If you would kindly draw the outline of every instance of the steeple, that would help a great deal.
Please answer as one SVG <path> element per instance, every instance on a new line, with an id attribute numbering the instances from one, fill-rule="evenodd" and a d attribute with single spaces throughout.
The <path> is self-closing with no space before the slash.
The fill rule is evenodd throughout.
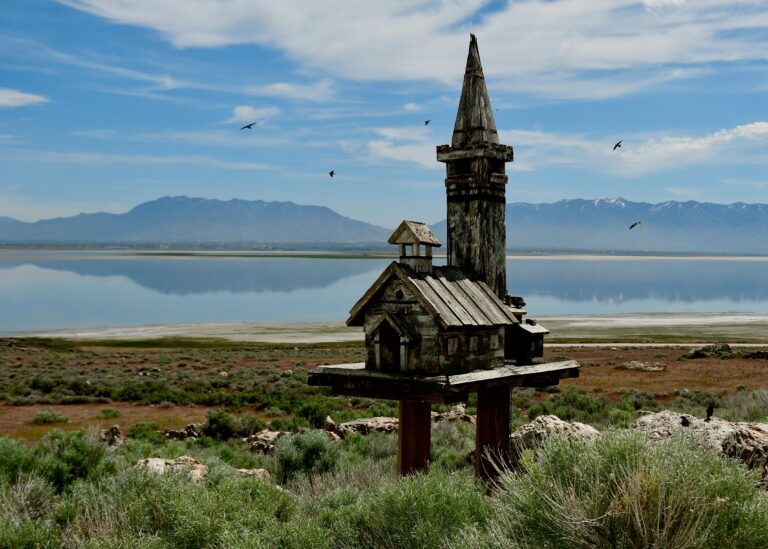
<path id="1" fill-rule="evenodd" d="M 485 282 L 501 300 L 506 297 L 505 234 L 505 186 L 507 182 L 505 163 L 514 160 L 512 147 L 500 144 L 484 79 L 476 37 L 471 37 L 462 92 L 451 144 L 437 146 L 437 160 L 446 164 L 447 224 L 447 243 L 448 265 L 458 267 L 466 274 Z"/>
<path id="2" fill-rule="evenodd" d="M 471 37 L 462 91 L 451 144 L 455 148 L 485 142 L 498 144 L 499 140 L 482 69 L 477 42 L 475 35 L 471 33 Z"/>

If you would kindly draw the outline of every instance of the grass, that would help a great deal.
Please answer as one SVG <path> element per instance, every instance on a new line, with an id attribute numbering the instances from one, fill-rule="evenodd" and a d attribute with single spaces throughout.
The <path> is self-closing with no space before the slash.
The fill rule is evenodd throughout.
<path id="1" fill-rule="evenodd" d="M 302 439 L 303 449 L 328 446 L 299 434 L 273 456 L 253 455 L 243 444 L 199 440 L 194 442 L 129 440 L 125 446 L 111 452 L 81 431 L 69 433 L 53 432 L 33 447 L 0 437 L 0 547 L 317 547 L 321 548 L 436 547 L 556 547 L 561 548 L 612 547 L 764 547 L 768 542 L 768 494 L 754 489 L 755 476 L 736 461 L 726 459 L 684 437 L 653 446 L 634 434 L 610 430 L 592 444 L 553 437 L 546 442 L 535 459 L 528 454 L 523 471 L 505 473 L 490 494 L 476 482 L 470 469 L 433 466 L 430 473 L 401 478 L 395 477 L 390 434 L 375 439 L 353 437 L 336 444 L 333 466 L 320 472 L 311 461 L 296 460 L 296 473 L 279 488 L 255 479 L 236 476 L 235 468 L 265 467 L 277 478 L 282 453 L 294 453 Z M 210 473 L 203 482 L 191 482 L 184 474 L 154 475 L 132 465 L 147 456 L 174 457 L 190 455 L 209 466 Z M 455 423 L 433 437 L 433 453 L 447 452 L 471 434 Z"/>
<path id="2" fill-rule="evenodd" d="M 69 420 L 69 418 L 52 410 L 37 412 L 31 421 L 32 425 L 42 425 L 63 423 L 67 423 Z"/>

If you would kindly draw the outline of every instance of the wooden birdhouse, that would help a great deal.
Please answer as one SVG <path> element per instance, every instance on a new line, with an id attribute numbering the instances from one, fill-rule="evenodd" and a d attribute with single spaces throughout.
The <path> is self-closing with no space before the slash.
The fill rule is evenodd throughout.
<path id="1" fill-rule="evenodd" d="M 489 369 L 503 366 L 505 358 L 504 336 L 506 327 L 519 323 L 513 312 L 484 282 L 470 278 L 455 266 L 433 267 L 430 250 L 419 256 L 419 246 L 424 245 L 427 251 L 440 244 L 425 224 L 404 220 L 390 238 L 389 242 L 400 246 L 400 262 L 391 263 L 352 309 L 347 324 L 351 326 L 364 326 L 367 355 L 365 365 L 366 370 L 404 374 L 434 375 L 463 373 L 478 369 Z"/>
<path id="2" fill-rule="evenodd" d="M 333 394 L 399 400 L 398 469 L 402 475 L 427 469 L 430 455 L 431 403 L 465 402 L 470 393 L 477 393 L 477 419 L 475 461 L 476 475 L 491 480 L 509 462 L 510 396 L 511 387 L 541 387 L 557 384 L 560 379 L 579 376 L 579 365 L 573 361 L 533 363 L 533 358 L 543 355 L 543 337 L 547 330 L 525 317 L 524 301 L 507 295 L 505 244 L 506 183 L 505 164 L 513 160 L 513 147 L 500 143 L 485 82 L 476 37 L 471 35 L 463 85 L 451 144 L 437 146 L 437 160 L 446 164 L 447 234 L 447 266 L 433 266 L 432 249 L 441 245 L 424 223 L 403 220 L 387 242 L 399 246 L 399 260 L 390 264 L 351 310 L 346 324 L 365 328 L 365 362 L 318 366 L 309 374 L 310 385 L 330 386 Z"/>

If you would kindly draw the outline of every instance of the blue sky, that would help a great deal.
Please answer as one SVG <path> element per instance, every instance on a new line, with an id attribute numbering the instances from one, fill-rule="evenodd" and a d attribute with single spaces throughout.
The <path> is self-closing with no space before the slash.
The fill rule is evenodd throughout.
<path id="1" fill-rule="evenodd" d="M 445 217 L 444 166 L 435 161 L 435 145 L 450 143 L 470 33 L 476 33 L 501 142 L 515 147 L 515 162 L 508 165 L 507 202 L 550 202 L 565 198 L 623 197 L 635 201 L 695 200 L 721 203 L 768 202 L 768 0 L 668 0 L 368 1 L 142 0 L 4 0 L 0 16 L 0 215 L 29 220 L 97 211 L 124 212 L 142 202 L 169 195 L 272 200 L 325 205 L 345 215 L 393 228 L 404 217 L 432 223 Z M 252 131 L 238 129 L 246 122 L 258 122 Z M 612 151 L 619 138 L 624 147 Z"/>

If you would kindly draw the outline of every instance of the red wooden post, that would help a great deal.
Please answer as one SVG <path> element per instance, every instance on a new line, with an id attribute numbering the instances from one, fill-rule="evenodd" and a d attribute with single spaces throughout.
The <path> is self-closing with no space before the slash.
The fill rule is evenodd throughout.
<path id="1" fill-rule="evenodd" d="M 478 390 L 477 410 L 475 465 L 476 475 L 486 481 L 492 480 L 498 476 L 498 469 L 509 465 L 510 408 L 510 386 L 500 386 Z"/>
<path id="2" fill-rule="evenodd" d="M 431 406 L 429 402 L 405 400 L 401 400 L 399 406 L 398 453 L 398 473 L 402 476 L 422 471 L 427 471 L 429 462 L 431 435 Z"/>

